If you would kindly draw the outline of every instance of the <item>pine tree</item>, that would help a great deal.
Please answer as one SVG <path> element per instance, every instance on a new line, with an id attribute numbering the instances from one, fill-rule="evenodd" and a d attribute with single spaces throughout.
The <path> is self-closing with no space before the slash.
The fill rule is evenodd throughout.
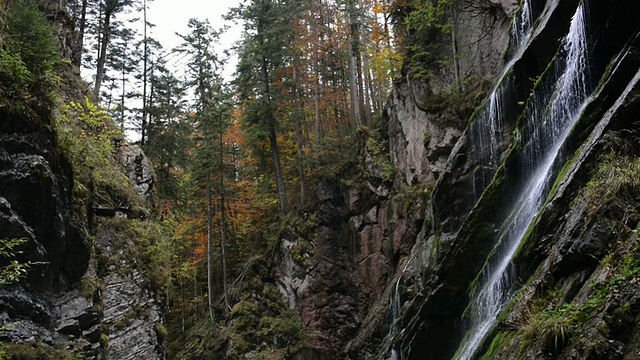
<path id="1" fill-rule="evenodd" d="M 99 6 L 99 13 L 98 48 L 95 77 L 94 90 L 94 94 L 96 98 L 99 98 L 101 88 L 105 73 L 105 67 L 110 43 L 111 43 L 116 23 L 114 21 L 117 14 L 127 11 L 133 3 L 133 0 L 103 0 Z"/>
<path id="2" fill-rule="evenodd" d="M 245 102 L 246 108 L 244 122 L 256 141 L 267 138 L 270 146 L 280 213 L 284 213 L 288 208 L 283 173 L 280 157 L 280 150 L 276 132 L 280 122 L 275 113 L 280 101 L 278 92 L 273 89 L 273 84 L 276 80 L 276 72 L 284 67 L 291 59 L 293 51 L 292 46 L 294 33 L 293 29 L 294 19 L 301 5 L 298 1 L 251 0 L 243 7 L 235 9 L 231 15 L 244 21 L 245 29 L 243 42 L 240 50 L 237 83 L 241 100 Z"/>
<path id="3" fill-rule="evenodd" d="M 158 179 L 156 189 L 160 198 L 177 200 L 179 196 L 179 180 L 175 175 L 174 169 L 179 169 L 183 171 L 188 167 L 190 159 L 188 153 L 193 144 L 191 135 L 193 130 L 189 123 L 186 100 L 187 92 L 186 85 L 175 77 L 166 67 L 163 60 L 159 59 L 151 64 L 149 77 L 150 89 L 147 109 L 149 121 L 146 134 L 147 140 L 143 148 L 147 156 L 152 159 L 157 179 Z"/>
<path id="4" fill-rule="evenodd" d="M 217 206 L 221 221 L 218 225 L 221 243 L 223 275 L 223 292 L 226 308 L 229 308 L 226 284 L 226 261 L 224 252 L 226 235 L 224 196 L 224 168 L 222 136 L 226 130 L 230 116 L 231 110 L 229 98 L 223 86 L 223 82 L 220 73 L 222 63 L 213 51 L 213 47 L 220 34 L 213 30 L 208 21 L 201 21 L 194 19 L 190 19 L 188 25 L 191 30 L 190 34 L 180 35 L 184 42 L 175 51 L 182 53 L 188 57 L 188 84 L 193 90 L 195 94 L 194 105 L 195 115 L 194 119 L 199 138 L 196 154 L 196 169 L 195 174 L 205 189 L 207 200 L 207 262 L 209 307 L 211 319 L 215 321 L 214 312 L 214 210 Z M 213 200 L 214 184 L 213 174 L 218 174 L 218 192 L 220 200 L 216 207 Z"/>

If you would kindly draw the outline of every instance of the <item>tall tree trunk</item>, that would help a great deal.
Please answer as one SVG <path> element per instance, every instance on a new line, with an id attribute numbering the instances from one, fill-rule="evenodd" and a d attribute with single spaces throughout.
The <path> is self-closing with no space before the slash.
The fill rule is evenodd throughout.
<path id="1" fill-rule="evenodd" d="M 299 176 L 300 198 L 300 205 L 304 204 L 305 198 L 305 185 L 304 162 L 303 149 L 302 149 L 304 145 L 303 140 L 303 136 L 300 118 L 298 111 L 296 109 L 295 120 L 296 133 L 297 151 L 298 168 Z"/>
<path id="2" fill-rule="evenodd" d="M 124 115 L 125 111 L 125 107 L 126 87 L 126 69 L 123 65 L 122 71 L 121 84 L 122 91 L 121 93 L 120 106 L 121 110 L 120 119 L 121 131 L 124 132 L 125 130 L 125 119 Z M 122 60 L 125 61 L 125 59 Z"/>
<path id="3" fill-rule="evenodd" d="M 156 118 L 154 119 L 151 114 L 147 111 L 148 123 L 148 127 L 146 135 L 147 139 L 147 142 L 151 140 L 151 135 L 152 135 L 150 130 L 153 130 L 153 127 L 158 124 L 157 123 L 158 119 Z M 150 85 L 149 94 L 149 98 L 145 106 L 149 107 L 153 106 L 154 98 L 154 92 L 155 90 L 153 81 L 151 81 Z M 153 67 L 151 70 L 150 77 L 153 78 Z M 168 93 L 169 98 L 170 97 L 170 93 Z"/>
<path id="4" fill-rule="evenodd" d="M 300 204 L 304 204 L 305 195 L 304 174 L 304 163 L 303 150 L 304 144 L 300 112 L 298 108 L 302 106 L 296 106 L 293 103 L 293 112 L 296 134 L 296 141 L 299 183 L 300 189 Z M 299 93 L 297 83 L 297 70 L 296 72 L 297 61 L 294 59 L 292 79 L 293 81 L 293 85 L 294 101 L 303 102 Z"/>
<path id="5" fill-rule="evenodd" d="M 454 69 L 454 73 L 457 91 L 462 92 L 462 85 L 460 73 L 460 69 L 458 55 L 457 32 L 457 19 L 455 5 L 451 3 L 449 10 L 451 17 L 451 38 L 452 54 Z"/>
<path id="6" fill-rule="evenodd" d="M 104 16 L 101 27 L 102 32 L 101 37 L 97 64 L 96 67 L 96 75 L 94 89 L 93 94 L 98 100 L 100 95 L 100 90 L 104 76 L 106 60 L 107 50 L 109 43 L 111 35 L 111 23 L 112 12 L 108 9 L 104 9 Z"/>
<path id="7" fill-rule="evenodd" d="M 275 129 L 272 125 L 269 135 L 270 147 L 271 147 L 275 173 L 276 177 L 276 189 L 278 193 L 279 207 L 281 214 L 285 213 L 288 207 L 285 190 L 281 166 L 280 159 L 280 155 L 279 148 L 276 135 Z"/>
<path id="8" fill-rule="evenodd" d="M 358 128 L 362 126 L 362 122 L 360 104 L 359 100 L 360 96 L 359 93 L 358 82 L 357 59 L 356 59 L 354 43 L 350 41 L 349 50 L 349 78 L 350 96 L 352 123 L 353 128 Z"/>
<path id="9" fill-rule="evenodd" d="M 209 312 L 212 323 L 215 323 L 214 308 L 214 270 L 213 266 L 214 260 L 213 245 L 213 212 L 211 175 L 210 172 L 207 176 L 206 192 L 207 194 L 207 267 L 208 299 Z"/>
<path id="10" fill-rule="evenodd" d="M 268 108 L 269 138 L 273 161 L 276 180 L 276 187 L 278 198 L 280 214 L 284 214 L 288 208 L 282 170 L 280 160 L 280 153 L 275 128 L 275 116 L 272 109 L 269 81 L 267 59 L 262 55 L 261 64 L 261 72 L 263 84 L 264 97 L 267 103 Z M 261 40 L 261 47 L 264 46 L 262 38 Z"/>
<path id="11" fill-rule="evenodd" d="M 147 11 L 146 0 L 143 0 L 143 80 L 142 109 L 141 132 L 141 145 L 144 146 L 145 145 L 147 128 L 147 83 L 148 61 L 147 21 Z"/>
<path id="12" fill-rule="evenodd" d="M 80 68 L 82 61 L 82 57 L 84 50 L 84 36 L 86 28 L 86 17 L 88 4 L 88 0 L 82 0 L 82 4 L 81 8 L 79 29 L 78 34 L 78 41 L 77 48 L 74 53 L 73 64 Z"/>
<path id="13" fill-rule="evenodd" d="M 316 87 L 316 95 L 314 98 L 314 146 L 315 158 L 318 162 L 318 155 L 320 139 L 320 127 L 319 104 L 319 99 L 318 101 L 319 93 L 318 89 L 319 83 Z"/>
<path id="14" fill-rule="evenodd" d="M 224 177 L 224 167 L 223 169 L 224 162 L 223 139 L 222 131 L 219 135 L 220 157 L 220 210 L 221 222 L 220 226 L 221 236 L 221 255 L 222 259 L 223 281 L 223 292 L 226 310 L 231 310 L 228 298 L 227 281 L 227 269 L 225 247 L 227 235 L 226 222 L 225 196 Z"/>
<path id="15" fill-rule="evenodd" d="M 359 7 L 355 0 L 348 0 L 347 7 L 350 25 L 349 58 L 349 75 L 352 116 L 354 120 L 354 124 L 357 129 L 365 124 L 365 119 L 363 115 L 363 95 L 362 68 L 360 32 L 360 22 Z"/>
<path id="16" fill-rule="evenodd" d="M 185 295 L 183 283 L 184 281 L 182 274 L 178 277 L 180 278 L 179 286 L 180 284 L 181 302 L 180 312 L 181 314 L 181 334 L 185 333 L 186 326 L 185 305 L 184 306 L 185 300 Z"/>
<path id="17" fill-rule="evenodd" d="M 368 54 L 363 52 L 362 59 L 364 84 L 365 106 L 365 118 L 368 126 L 370 122 L 369 118 L 371 113 L 377 113 L 378 108 L 375 99 L 375 93 L 374 84 L 371 75 L 369 64 L 369 59 Z"/>

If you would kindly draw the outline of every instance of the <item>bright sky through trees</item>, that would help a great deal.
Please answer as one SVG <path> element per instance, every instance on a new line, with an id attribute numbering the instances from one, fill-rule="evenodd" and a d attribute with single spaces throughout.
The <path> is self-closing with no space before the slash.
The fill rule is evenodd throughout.
<path id="1" fill-rule="evenodd" d="M 220 39 L 222 47 L 220 51 L 229 49 L 240 36 L 242 26 L 236 26 L 231 22 L 226 22 L 222 18 L 230 8 L 239 5 L 240 0 L 155 0 L 150 3 L 149 12 L 149 21 L 156 25 L 152 30 L 152 34 L 163 46 L 167 52 L 179 44 L 181 40 L 175 33 L 185 34 L 188 32 L 187 23 L 190 18 L 196 18 L 200 20 L 208 19 L 214 29 L 219 29 L 226 25 L 231 27 Z M 228 81 L 235 70 L 236 58 L 235 53 L 225 67 L 223 75 Z M 176 70 L 184 67 L 184 56 L 176 55 L 169 55 Z"/>

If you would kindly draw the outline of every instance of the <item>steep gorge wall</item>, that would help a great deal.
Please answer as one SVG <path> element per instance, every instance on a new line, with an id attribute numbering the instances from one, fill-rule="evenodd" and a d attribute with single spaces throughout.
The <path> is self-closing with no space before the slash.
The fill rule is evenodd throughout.
<path id="1" fill-rule="evenodd" d="M 445 99 L 455 86 L 455 75 L 450 67 L 436 68 L 429 85 L 407 77 L 397 82 L 384 110 L 380 137 L 372 139 L 387 150 L 379 154 L 367 143 L 365 154 L 366 176 L 355 181 L 348 178 L 329 179 L 319 184 L 316 190 L 316 212 L 307 215 L 314 225 L 305 236 L 291 230 L 284 238 L 280 248 L 278 286 L 290 307 L 299 311 L 304 329 L 309 336 L 308 348 L 296 356 L 301 359 L 355 358 L 360 359 L 385 358 L 390 355 L 391 301 L 397 279 L 418 247 L 422 257 L 429 258 L 429 247 L 423 243 L 431 220 L 427 204 L 430 192 L 437 180 L 445 174 L 448 156 L 464 132 L 470 113 L 486 93 L 489 81 L 497 76 L 508 53 L 510 20 L 515 4 L 492 3 L 491 7 L 483 8 L 481 2 L 461 3 L 457 13 L 455 34 L 461 79 L 468 87 L 464 93 L 465 111 L 446 110 L 446 114 L 438 113 L 443 109 L 433 105 L 432 99 Z M 439 40 L 446 44 L 451 44 L 451 34 Z M 389 175 L 389 168 L 393 168 L 396 175 Z M 446 47 L 448 57 L 452 48 Z"/>
<path id="2" fill-rule="evenodd" d="M 41 344 L 51 345 L 86 359 L 163 359 L 162 337 L 157 334 L 157 327 L 162 321 L 163 310 L 145 271 L 136 261 L 136 256 L 113 256 L 138 247 L 136 236 L 126 236 L 126 219 L 97 218 L 95 227 L 86 222 L 94 208 L 74 208 L 70 190 L 74 186 L 69 165 L 56 147 L 53 135 L 44 128 L 29 128 L 25 119 L 17 119 L 12 123 L 6 116 L 2 122 L 5 127 L 1 135 L 3 159 L 0 169 L 0 202 L 2 210 L 0 239 L 22 238 L 27 241 L 18 260 L 42 263 L 32 266 L 27 279 L 15 285 L 5 286 L 0 290 L 0 321 L 3 328 L 0 338 L 3 342 L 34 345 Z"/>
<path id="3" fill-rule="evenodd" d="M 27 98 L 2 99 L 0 110 L 0 239 L 25 239 L 16 260 L 34 262 L 25 280 L 0 288 L 0 340 L 3 344 L 2 351 L 18 358 L 145 359 L 164 359 L 162 320 L 163 302 L 151 281 L 148 269 L 142 265 L 140 235 L 130 231 L 128 216 L 138 217 L 142 210 L 129 208 L 134 201 L 111 194 L 119 202 L 102 202 L 94 197 L 92 186 L 75 179 L 74 164 L 67 148 L 62 147 L 58 117 L 64 116 L 62 108 L 70 102 L 84 104 L 79 74 L 67 62 L 58 64 L 60 79 L 56 100 L 44 101 L 41 94 L 28 94 Z M 103 154 L 111 161 L 108 165 L 120 172 L 125 183 L 129 177 L 130 196 L 148 196 L 154 178 L 141 150 L 137 147 L 119 146 L 119 154 Z M 55 20 L 62 52 L 66 57 L 75 43 L 71 22 L 56 2 L 43 2 L 40 9 Z M 4 103 L 24 101 L 28 111 L 17 111 Z M 85 153 L 81 161 L 90 161 Z M 67 119 L 78 123 L 79 119 Z"/>
<path id="4" fill-rule="evenodd" d="M 519 4 L 503 2 L 470 2 L 457 14 L 455 31 L 460 71 L 472 84 L 480 84 L 467 100 L 477 105 L 490 87 L 482 81 L 496 82 L 509 58 L 515 58 L 504 80 L 508 88 L 508 114 L 499 128 L 501 142 L 496 144 L 499 163 L 487 171 L 476 155 L 477 141 L 470 126 L 478 111 L 470 118 L 463 113 L 433 106 L 455 83 L 454 67 L 442 68 L 428 84 L 406 78 L 396 84 L 385 111 L 382 132 L 390 157 L 381 161 L 369 150 L 366 155 L 368 174 L 364 186 L 355 186 L 352 182 L 324 183 L 318 188 L 319 226 L 313 229 L 310 239 L 288 238 L 281 248 L 280 288 L 292 308 L 300 310 L 304 327 L 311 333 L 310 350 L 299 354 L 300 358 L 387 358 L 403 354 L 405 358 L 450 359 L 462 340 L 475 279 L 495 245 L 493 235 L 501 225 L 495 222 L 508 208 L 512 195 L 522 183 L 517 168 L 520 163 L 522 116 L 529 97 L 557 55 L 579 1 L 566 0 L 531 1 L 531 10 L 536 20 L 530 39 L 519 53 L 509 32 Z M 638 105 L 634 76 L 638 68 L 634 21 L 628 16 L 635 9 L 632 1 L 608 1 L 592 6 L 594 39 L 590 45 L 598 90 L 567 142 L 569 166 L 554 170 L 558 177 L 554 190 L 513 262 L 524 290 L 505 311 L 476 356 L 505 359 L 551 357 L 564 358 L 632 358 L 637 338 L 636 292 L 625 284 L 621 295 L 601 295 L 607 281 L 622 281 L 618 267 L 633 260 L 637 210 L 632 200 L 602 204 L 585 188 L 607 152 L 623 158 L 637 159 L 638 124 L 634 114 Z M 592 304 L 594 294 L 607 299 L 596 307 L 606 313 L 580 312 L 585 318 L 551 334 L 535 328 L 552 326 L 545 317 L 561 306 L 584 310 L 584 303 Z M 395 182 L 385 177 L 384 161 L 389 161 L 398 172 Z M 305 261 L 295 258 L 303 243 Z M 625 222 L 623 231 L 607 224 Z M 593 324 L 600 324 L 599 332 L 587 331 Z M 627 274 L 625 282 L 636 279 Z"/>
<path id="5" fill-rule="evenodd" d="M 439 240 L 426 246 L 431 252 L 440 255 L 425 270 L 424 261 L 419 261 L 405 273 L 406 284 L 403 324 L 404 332 L 399 337 L 409 358 L 420 358 L 427 352 L 434 358 L 451 358 L 462 339 L 469 315 L 466 311 L 474 290 L 474 279 L 485 264 L 497 240 L 495 236 L 503 225 L 495 220 L 507 217 L 513 195 L 523 183 L 519 167 L 526 161 L 521 154 L 528 144 L 520 144 L 520 132 L 536 130 L 521 128 L 520 115 L 508 120 L 502 138 L 505 151 L 500 151 L 502 163 L 491 183 L 479 197 L 471 176 L 475 168 L 470 161 L 468 139 L 462 139 L 449 159 L 447 174 L 439 181 L 433 193 L 432 203 L 434 227 L 430 236 Z M 609 116 L 604 113 L 620 95 L 635 71 L 621 70 L 628 66 L 632 69 L 637 66 L 629 55 L 623 65 L 617 65 L 619 51 L 630 54 L 635 52 L 633 45 L 625 48 L 629 37 L 635 34 L 635 23 L 625 14 L 634 7 L 630 2 L 590 4 L 591 26 L 594 41 L 588 44 L 593 55 L 589 60 L 595 81 L 600 84 L 598 95 L 584 112 L 590 118 L 580 120 L 565 147 L 569 153 L 575 150 L 600 118 Z M 555 57 L 549 48 L 553 43 L 555 49 L 563 45 L 560 41 L 566 32 L 577 3 L 569 1 L 549 1 L 540 16 L 530 42 L 511 70 L 515 76 L 512 90 L 514 104 L 525 104 L 528 96 L 539 83 L 528 79 L 544 78 L 543 72 Z M 560 231 L 552 235 L 527 241 L 540 261 L 546 251 L 567 241 L 565 232 Z M 526 260 L 514 263 L 521 267 L 517 274 L 520 284 L 527 283 L 527 276 L 538 264 L 530 253 Z M 600 80 L 605 66 L 609 64 L 620 73 L 612 77 L 606 75 Z M 544 340 L 529 339 L 532 347 L 542 351 Z M 581 249 L 579 257 L 591 257 L 589 246 Z M 507 359 L 526 356 L 513 349 Z M 562 211 L 556 210 L 555 216 L 564 217 Z M 588 238 L 593 236 L 588 230 L 583 235 Z M 488 348 L 487 342 L 481 349 L 480 354 Z M 596 151 L 589 145 L 585 145 L 591 151 Z"/>

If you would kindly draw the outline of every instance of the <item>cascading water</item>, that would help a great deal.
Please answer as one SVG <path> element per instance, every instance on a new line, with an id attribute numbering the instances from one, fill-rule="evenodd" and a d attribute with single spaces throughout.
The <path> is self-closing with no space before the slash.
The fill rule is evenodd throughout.
<path id="1" fill-rule="evenodd" d="M 471 145 L 474 147 L 473 152 L 482 168 L 480 172 L 476 193 L 480 194 L 489 183 L 499 164 L 499 150 L 500 136 L 505 110 L 505 99 L 509 90 L 507 85 L 512 82 L 508 78 L 512 66 L 520 56 L 531 34 L 533 18 L 530 2 L 534 0 L 524 0 L 521 9 L 512 22 L 511 35 L 516 51 L 510 62 L 506 65 L 497 84 L 490 95 L 487 105 L 479 113 L 470 128 Z M 400 275 L 391 294 L 390 303 L 390 312 L 389 329 L 386 338 L 391 344 L 388 349 L 391 360 L 404 360 L 405 357 L 399 345 L 393 342 L 398 330 L 402 304 L 399 289 L 402 277 Z"/>
<path id="2" fill-rule="evenodd" d="M 405 360 L 405 356 L 401 349 L 399 344 L 393 342 L 400 329 L 401 311 L 402 304 L 400 296 L 400 290 L 403 274 L 406 272 L 407 268 L 411 262 L 411 256 L 406 262 L 399 277 L 398 278 L 392 291 L 390 298 L 390 310 L 389 329 L 386 338 L 390 343 L 387 350 L 390 358 L 390 360 Z"/>
<path id="3" fill-rule="evenodd" d="M 501 139 L 501 129 L 504 118 L 503 115 L 505 112 L 503 99 L 507 88 L 500 84 L 491 94 L 487 106 L 483 108 L 471 126 L 470 131 L 470 140 L 474 151 L 472 152 L 481 166 L 480 170 L 475 175 L 474 188 L 474 192 L 476 200 L 482 192 L 489 184 L 499 164 L 499 155 Z"/>
<path id="4" fill-rule="evenodd" d="M 390 300 L 391 302 L 391 315 L 392 319 L 391 321 L 390 340 L 397 334 L 399 326 L 398 322 L 400 318 L 401 305 L 400 294 L 399 289 L 402 277 L 399 277 L 397 281 L 393 292 Z M 390 357 L 391 360 L 404 360 L 403 354 L 398 344 L 392 344 L 391 348 Z"/>
<path id="5" fill-rule="evenodd" d="M 554 64 L 554 69 L 537 89 L 528 105 L 524 139 L 523 159 L 521 173 L 525 183 L 513 207 L 504 229 L 500 234 L 498 245 L 483 271 L 481 281 L 470 308 L 472 316 L 470 329 L 465 340 L 456 354 L 456 359 L 465 360 L 473 358 L 488 332 L 494 325 L 498 315 L 511 296 L 516 277 L 510 265 L 511 260 L 535 215 L 541 208 L 549 192 L 553 164 L 559 156 L 560 149 L 574 124 L 591 91 L 588 79 L 586 21 L 585 1 L 577 10 L 571 22 L 569 33 L 564 40 L 563 51 Z"/>
<path id="6" fill-rule="evenodd" d="M 508 97 L 511 83 L 511 69 L 522 53 L 531 34 L 533 18 L 530 0 L 525 0 L 519 12 L 512 21 L 511 33 L 512 41 L 515 45 L 515 54 L 504 68 L 499 80 L 490 95 L 486 106 L 480 110 L 470 127 L 471 153 L 475 155 L 481 170 L 475 174 L 474 191 L 476 201 L 484 189 L 488 186 L 500 163 L 500 145 L 502 141 L 502 128 L 506 111 L 506 105 L 509 101 Z"/>
<path id="7" fill-rule="evenodd" d="M 529 0 L 525 0 L 521 8 L 519 14 L 515 18 L 512 25 L 512 35 L 515 42 L 515 47 L 519 50 L 523 48 L 530 35 L 530 32 L 532 28 L 533 20 L 533 14 L 531 4 Z"/>

